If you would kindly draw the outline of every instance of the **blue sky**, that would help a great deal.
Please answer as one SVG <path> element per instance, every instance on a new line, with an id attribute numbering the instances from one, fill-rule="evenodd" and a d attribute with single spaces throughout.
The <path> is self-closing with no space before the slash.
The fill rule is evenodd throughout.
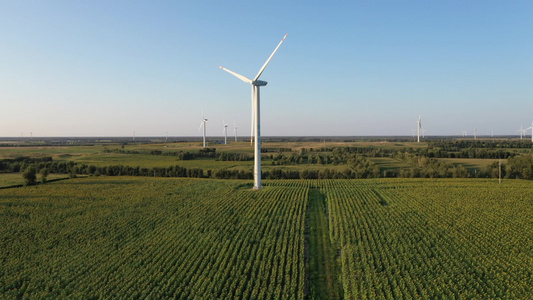
<path id="1" fill-rule="evenodd" d="M 479 134 L 515 134 L 518 128 L 531 126 L 533 116 L 533 1 L 299 1 L 6 1 L 0 0 L 0 136 L 74 136 L 130 136 L 134 130 L 137 136 L 197 136 L 203 112 L 208 119 L 207 132 L 210 136 L 222 135 L 222 121 L 239 124 L 239 135 L 248 135 L 250 126 L 250 86 L 217 68 L 221 65 L 246 76 L 253 77 L 285 34 L 287 38 L 261 77 L 270 83 L 261 89 L 261 107 L 262 135 L 310 136 L 315 135 L 410 135 L 420 114 L 427 135 L 460 135 L 462 130 L 472 133 L 475 127 Z"/>

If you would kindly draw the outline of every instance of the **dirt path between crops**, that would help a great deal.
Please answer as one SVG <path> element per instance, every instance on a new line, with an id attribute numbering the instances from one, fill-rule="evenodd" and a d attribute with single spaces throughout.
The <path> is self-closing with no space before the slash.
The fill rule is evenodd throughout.
<path id="1" fill-rule="evenodd" d="M 336 257 L 337 251 L 331 243 L 329 235 L 329 223 L 327 213 L 325 196 L 317 189 L 311 189 L 309 193 L 309 200 L 306 221 L 306 229 L 307 233 L 306 238 L 308 253 L 306 270 L 308 277 L 308 287 L 309 299 L 343 299 L 343 294 L 342 285 L 340 281 L 340 269 Z"/>

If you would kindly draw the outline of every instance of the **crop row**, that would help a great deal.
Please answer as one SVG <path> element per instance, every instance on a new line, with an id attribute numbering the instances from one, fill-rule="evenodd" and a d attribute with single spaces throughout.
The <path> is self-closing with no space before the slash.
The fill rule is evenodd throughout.
<path id="1" fill-rule="evenodd" d="M 498 190 L 489 189 L 487 184 L 496 184 L 478 181 L 465 187 L 454 188 L 453 181 L 443 181 L 434 183 L 430 181 L 374 181 L 371 185 L 367 182 L 338 180 L 323 183 L 329 204 L 331 240 L 340 248 L 345 297 L 349 299 L 374 298 L 466 298 L 471 297 L 494 298 L 522 298 L 533 293 L 531 239 L 533 228 L 530 221 L 532 216 L 531 203 L 533 192 L 523 182 L 515 186 Z M 411 186 L 406 189 L 404 183 Z"/>
<path id="2" fill-rule="evenodd" d="M 5 297 L 100 297 L 179 298 L 269 298 L 276 299 L 303 298 L 305 281 L 304 246 L 304 223 L 308 189 L 296 187 L 267 187 L 260 193 L 238 188 L 238 183 L 194 180 L 124 179 L 111 180 L 101 178 L 88 180 L 81 179 L 58 184 L 5 191 L 0 196 L 0 233 L 2 239 L 1 292 Z"/>

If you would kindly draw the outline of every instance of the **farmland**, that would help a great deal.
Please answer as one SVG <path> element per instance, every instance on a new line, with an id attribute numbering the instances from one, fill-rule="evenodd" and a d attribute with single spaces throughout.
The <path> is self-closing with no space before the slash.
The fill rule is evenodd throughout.
<path id="1" fill-rule="evenodd" d="M 533 179 L 533 170 L 530 163 L 533 152 L 532 144 L 526 141 L 498 140 L 467 141 L 463 140 L 440 140 L 417 143 L 405 141 L 372 141 L 356 140 L 352 141 L 334 140 L 326 142 L 302 141 L 296 138 L 281 141 L 277 140 L 264 142 L 262 152 L 262 171 L 265 179 L 306 179 L 392 177 L 462 177 L 498 177 L 498 162 L 503 164 L 503 177 Z M 9 160 L 27 158 L 69 163 L 69 170 L 51 170 L 51 172 L 72 172 L 85 175 L 101 174 L 114 175 L 144 175 L 167 176 L 170 172 L 164 169 L 177 166 L 187 169 L 195 169 L 193 177 L 228 179 L 248 179 L 252 177 L 253 155 L 252 148 L 248 142 L 240 142 L 227 144 L 214 144 L 212 148 L 203 149 L 198 143 L 189 141 L 175 142 L 154 142 L 134 143 L 117 140 L 89 142 L 77 141 L 55 145 L 51 142 L 41 143 L 36 141 L 23 143 L 5 144 L 0 148 L 0 160 Z M 7 169 L 0 172 L 19 172 Z M 142 171 L 134 170 L 135 168 L 146 169 Z"/>
<path id="2" fill-rule="evenodd" d="M 0 293 L 6 298 L 38 297 L 65 298 L 117 297 L 138 298 L 228 298 L 289 299 L 316 298 L 323 294 L 350 299 L 395 298 L 494 298 L 527 299 L 533 294 L 533 191 L 530 180 L 507 180 L 499 186 L 495 179 L 378 179 L 356 180 L 266 180 L 264 189 L 254 192 L 246 180 L 231 180 L 100 176 L 73 179 L 34 186 L 0 190 Z M 329 277 L 314 276 L 322 266 L 309 260 L 310 250 L 324 258 Z"/>

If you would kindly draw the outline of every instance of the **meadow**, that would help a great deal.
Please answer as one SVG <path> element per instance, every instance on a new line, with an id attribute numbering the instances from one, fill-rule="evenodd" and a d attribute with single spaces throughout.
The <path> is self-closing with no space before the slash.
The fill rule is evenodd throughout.
<path id="1" fill-rule="evenodd" d="M 281 299 L 328 298 L 362 299 L 477 298 L 530 299 L 533 294 L 533 191 L 530 180 L 506 180 L 500 185 L 495 179 L 377 179 L 355 180 L 265 180 L 263 190 L 253 191 L 249 180 L 231 180 L 100 176 L 72 179 L 33 186 L 0 190 L 0 292 L 4 298 L 125 298 Z"/>

